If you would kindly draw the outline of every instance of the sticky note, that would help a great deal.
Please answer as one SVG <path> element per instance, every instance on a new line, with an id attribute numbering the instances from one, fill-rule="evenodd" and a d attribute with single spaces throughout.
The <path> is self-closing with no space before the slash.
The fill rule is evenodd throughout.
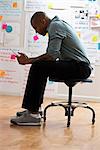
<path id="1" fill-rule="evenodd" d="M 3 70 L 0 70 L 0 77 L 4 77 L 6 74 L 7 73 Z"/>
<path id="2" fill-rule="evenodd" d="M 97 35 L 93 35 L 92 37 L 92 41 L 95 42 L 99 41 L 98 40 L 98 39 Z"/>
<path id="3" fill-rule="evenodd" d="M 34 36 L 33 37 L 34 41 L 36 41 L 40 38 L 36 35 Z"/>
<path id="4" fill-rule="evenodd" d="M 0 16 L 0 21 L 2 21 L 3 17 L 4 16 Z"/>
<path id="5" fill-rule="evenodd" d="M 13 29 L 12 26 L 8 25 L 6 28 L 6 32 L 12 32 Z"/>
<path id="6" fill-rule="evenodd" d="M 53 3 L 48 3 L 48 8 L 51 9 L 54 7 Z"/>
<path id="7" fill-rule="evenodd" d="M 5 23 L 2 24 L 2 28 L 4 31 L 7 27 L 7 24 Z"/>
<path id="8" fill-rule="evenodd" d="M 12 6 L 13 8 L 17 8 L 17 2 L 13 2 Z"/>
<path id="9" fill-rule="evenodd" d="M 16 55 L 14 54 L 12 54 L 10 58 L 12 59 L 16 59 Z"/>
<path id="10" fill-rule="evenodd" d="M 100 50 L 100 43 L 98 43 L 98 50 Z"/>
<path id="11" fill-rule="evenodd" d="M 98 14 L 97 13 L 96 18 L 100 19 L 100 14 Z"/>

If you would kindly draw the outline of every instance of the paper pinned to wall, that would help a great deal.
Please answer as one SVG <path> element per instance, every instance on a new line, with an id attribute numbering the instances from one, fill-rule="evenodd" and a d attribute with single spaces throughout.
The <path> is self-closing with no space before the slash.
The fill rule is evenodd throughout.
<path id="1" fill-rule="evenodd" d="M 22 36 L 20 32 L 21 22 L 22 17 L 22 13 L 23 1 L 25 0 L 0 0 L 0 45 L 1 49 L 3 47 L 7 48 L 12 47 L 17 48 L 15 47 L 20 47 L 22 43 L 20 43 L 22 37 L 20 36 Z"/>
<path id="2" fill-rule="evenodd" d="M 81 36 L 82 40 L 86 43 L 98 43 L 98 42 L 100 39 L 99 32 L 97 31 L 91 30 L 87 30 L 84 32 L 83 30 Z"/>
<path id="3" fill-rule="evenodd" d="M 25 32 L 24 46 L 25 52 L 27 52 L 33 54 L 33 56 L 37 56 L 42 54 L 46 52 L 46 49 L 48 41 L 48 36 L 44 36 L 40 35 L 37 33 L 35 31 L 32 27 L 30 23 L 30 19 L 33 13 L 28 13 L 27 15 L 26 13 L 25 24 L 26 29 Z"/>
<path id="4" fill-rule="evenodd" d="M 11 58 L 12 52 L 5 49 L 4 51 L 4 49 L 0 49 L 0 93 L 11 94 L 20 95 L 21 87 L 21 83 L 23 72 L 23 66 L 19 65 L 16 59 L 13 59 Z"/>
<path id="5" fill-rule="evenodd" d="M 4 16 L 20 16 L 21 15 L 22 5 L 22 1 L 24 0 L 19 1 L 21 0 L 15 0 L 17 1 L 13 0 L 0 0 L 0 14 Z"/>
<path id="6" fill-rule="evenodd" d="M 0 44 L 3 44 L 4 36 L 2 29 L 2 24 L 0 22 Z"/>
<path id="7" fill-rule="evenodd" d="M 31 12 L 36 11 L 45 11 L 43 10 L 47 9 L 46 0 L 25 0 L 24 5 L 24 10 L 27 11 L 33 11 Z"/>
<path id="8" fill-rule="evenodd" d="M 0 44 L 1 43 L 3 44 L 1 46 L 9 48 L 7 47 L 20 47 L 20 24 L 18 23 L 11 22 L 7 22 L 5 25 L 3 22 L 2 26 L 3 24 L 3 28 L 0 33 L 1 33 L 0 42 L 1 40 Z"/>
<path id="9" fill-rule="evenodd" d="M 98 28 L 99 27 L 100 29 L 100 18 L 95 16 L 96 17 L 90 17 L 90 27 L 93 28 Z M 98 14 L 98 16 L 99 16 L 99 15 Z"/>

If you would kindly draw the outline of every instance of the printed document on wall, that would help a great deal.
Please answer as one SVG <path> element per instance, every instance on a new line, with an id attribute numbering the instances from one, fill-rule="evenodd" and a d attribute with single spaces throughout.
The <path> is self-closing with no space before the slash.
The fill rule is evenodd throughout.
<path id="1" fill-rule="evenodd" d="M 8 48 L 9 47 L 20 47 L 20 24 L 18 23 L 11 22 L 7 22 L 8 29 L 4 30 L 3 35 L 4 33 L 3 37 L 4 36 L 3 46 Z"/>
<path id="2" fill-rule="evenodd" d="M 27 11 L 33 11 L 31 12 L 36 11 L 44 11 L 46 8 L 46 0 L 25 0 L 24 5 L 24 10 Z"/>

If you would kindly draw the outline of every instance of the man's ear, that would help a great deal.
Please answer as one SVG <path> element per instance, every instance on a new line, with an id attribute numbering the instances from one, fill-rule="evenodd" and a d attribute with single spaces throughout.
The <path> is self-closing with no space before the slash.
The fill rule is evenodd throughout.
<path id="1" fill-rule="evenodd" d="M 42 21 L 43 21 L 43 24 L 46 24 L 46 19 L 44 17 Z"/>

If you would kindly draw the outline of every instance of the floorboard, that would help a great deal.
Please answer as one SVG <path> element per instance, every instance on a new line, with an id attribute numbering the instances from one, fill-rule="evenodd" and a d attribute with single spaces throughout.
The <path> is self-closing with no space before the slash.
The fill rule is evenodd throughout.
<path id="1" fill-rule="evenodd" d="M 67 121 L 65 115 L 64 117 L 64 112 L 63 108 L 57 107 L 53 108 L 49 108 L 47 112 L 47 120 L 45 124 L 42 121 L 42 125 L 39 127 L 32 127 L 15 126 L 10 124 L 10 118 L 16 114 L 16 111 L 23 110 L 19 107 L 21 106 L 22 97 L 8 96 L 0 96 L 0 150 L 100 150 L 100 103 L 90 102 L 88 104 L 93 107 L 96 113 L 96 121 L 94 125 L 92 125 L 91 121 L 92 115 L 90 110 L 79 108 L 76 109 L 74 115 L 71 120 L 71 124 L 70 129 L 66 127 Z M 43 107 L 45 107 L 51 100 L 47 99 L 43 100 L 45 101 Z"/>

